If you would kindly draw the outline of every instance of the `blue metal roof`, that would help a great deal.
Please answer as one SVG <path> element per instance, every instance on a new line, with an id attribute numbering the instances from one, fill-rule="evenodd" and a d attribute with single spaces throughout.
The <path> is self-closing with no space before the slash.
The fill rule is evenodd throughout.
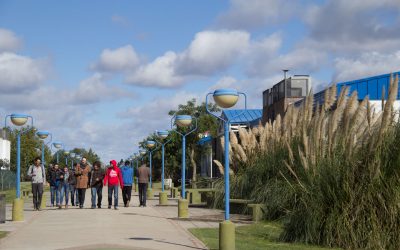
<path id="1" fill-rule="evenodd" d="M 351 95 L 353 91 L 357 91 L 358 97 L 359 100 L 363 100 L 368 95 L 370 100 L 381 100 L 383 92 L 386 100 L 388 96 L 389 84 L 390 78 L 392 74 L 384 74 L 355 80 L 337 83 L 337 97 L 342 89 L 342 88 L 347 87 L 349 88 L 349 95 Z M 314 95 L 314 105 L 321 105 L 324 103 L 325 93 L 326 89 L 325 89 L 315 94 Z M 300 106 L 303 102 L 303 100 L 294 103 L 295 106 Z M 400 72 L 394 72 L 393 75 L 394 76 L 398 75 L 400 78 Z M 397 99 L 400 100 L 400 89 L 399 87 Z"/>
<path id="2" fill-rule="evenodd" d="M 207 136 L 202 138 L 196 143 L 199 145 L 203 145 L 208 142 L 212 141 L 213 137 L 212 139 L 212 136 Z"/>
<path id="3" fill-rule="evenodd" d="M 260 120 L 262 116 L 262 109 L 249 109 L 245 110 L 241 109 L 231 109 L 227 110 L 223 110 L 222 115 L 222 117 L 229 119 L 231 124 L 235 124 L 250 123 L 255 121 L 256 120 Z"/>

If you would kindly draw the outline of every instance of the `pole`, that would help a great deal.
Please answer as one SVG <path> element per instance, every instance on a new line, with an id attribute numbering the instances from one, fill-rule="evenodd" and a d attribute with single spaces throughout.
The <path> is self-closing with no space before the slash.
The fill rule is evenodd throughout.
<path id="1" fill-rule="evenodd" d="M 162 192 L 164 192 L 164 142 L 162 145 Z"/>
<path id="2" fill-rule="evenodd" d="M 185 178 L 186 158 L 185 151 L 186 141 L 186 137 L 187 136 L 183 135 L 182 144 L 182 177 L 181 182 L 182 187 L 181 190 L 182 194 L 181 195 L 184 200 L 185 198 Z"/>
<path id="3" fill-rule="evenodd" d="M 229 122 L 227 121 L 226 120 L 224 124 L 225 150 L 225 155 L 224 153 L 225 161 L 224 167 L 225 183 L 225 220 L 229 220 L 230 207 L 229 206 L 230 193 L 229 184 Z"/>
<path id="4" fill-rule="evenodd" d="M 152 188 L 152 151 L 149 151 L 150 158 L 149 162 L 150 160 L 150 188 Z"/>
<path id="5" fill-rule="evenodd" d="M 43 166 L 45 165 L 44 154 L 45 148 L 45 144 L 43 139 L 42 144 L 42 153 L 41 158 Z"/>
<path id="6" fill-rule="evenodd" d="M 19 199 L 20 197 L 20 141 L 21 135 L 19 131 L 18 130 L 17 137 L 17 170 L 16 181 L 17 185 L 16 194 L 16 198 Z"/>
<path id="7" fill-rule="evenodd" d="M 59 156 L 58 152 L 59 154 L 58 150 L 56 154 L 57 156 L 57 165 L 59 162 Z"/>
<path id="8" fill-rule="evenodd" d="M 67 156 L 65 157 L 66 167 L 68 164 L 68 157 Z"/>

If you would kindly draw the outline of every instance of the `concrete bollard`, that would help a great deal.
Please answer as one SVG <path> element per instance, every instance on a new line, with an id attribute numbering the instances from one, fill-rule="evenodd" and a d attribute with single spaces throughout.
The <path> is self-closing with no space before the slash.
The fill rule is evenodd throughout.
<path id="1" fill-rule="evenodd" d="M 160 192 L 159 195 L 159 205 L 168 205 L 168 199 L 167 192 L 163 191 L 165 192 Z"/>
<path id="2" fill-rule="evenodd" d="M 225 220 L 219 224 L 219 249 L 222 250 L 234 250 L 235 248 L 235 224 L 228 220 Z"/>
<path id="3" fill-rule="evenodd" d="M 181 218 L 189 218 L 188 204 L 189 204 L 187 199 L 179 199 L 178 202 L 178 217 Z"/>
<path id="4" fill-rule="evenodd" d="M 153 199 L 154 197 L 153 190 L 150 188 L 148 188 L 147 191 L 147 199 Z"/>
<path id="5" fill-rule="evenodd" d="M 18 199 L 14 199 L 13 203 L 12 212 L 12 220 L 15 221 L 23 221 L 24 219 L 24 213 L 23 215 L 24 207 L 24 200 L 20 198 Z"/>
<path id="6" fill-rule="evenodd" d="M 46 208 L 46 197 L 43 193 L 41 203 L 41 207 L 39 208 L 44 209 Z"/>

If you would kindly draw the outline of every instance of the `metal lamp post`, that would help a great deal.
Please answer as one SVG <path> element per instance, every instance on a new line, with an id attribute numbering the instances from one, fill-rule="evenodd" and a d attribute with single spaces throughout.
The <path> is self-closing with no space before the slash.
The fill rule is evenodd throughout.
<path id="1" fill-rule="evenodd" d="M 147 191 L 147 198 L 150 199 L 154 198 L 154 195 L 152 189 L 153 185 L 152 184 L 152 154 L 157 148 L 156 141 L 153 141 L 150 140 L 146 141 L 146 147 L 148 148 L 149 156 L 150 174 L 150 180 L 149 187 Z"/>
<path id="2" fill-rule="evenodd" d="M 214 100 L 216 104 L 222 108 L 230 108 L 234 106 L 237 102 L 239 98 L 239 95 L 243 95 L 245 99 L 245 109 L 247 109 L 247 99 L 245 94 L 237 91 L 233 89 L 218 89 L 212 93 L 208 93 L 206 97 L 206 109 L 208 113 L 220 120 L 224 123 L 224 167 L 225 189 L 225 221 L 220 223 L 219 232 L 220 237 L 219 242 L 219 246 L 221 250 L 235 249 L 235 226 L 229 219 L 230 209 L 229 205 L 230 197 L 229 172 L 229 137 L 230 121 L 228 118 L 224 119 L 223 117 L 216 115 L 209 110 L 208 96 L 213 95 Z M 234 118 L 239 116 L 243 114 L 241 113 L 232 118 Z"/>
<path id="3" fill-rule="evenodd" d="M 197 130 L 197 120 L 198 119 L 194 118 L 195 124 L 192 123 L 193 119 L 191 115 L 175 115 L 171 118 L 171 129 L 176 132 L 182 136 L 182 170 L 181 175 L 182 173 L 181 182 L 181 198 L 178 202 L 178 218 L 188 218 L 189 214 L 188 213 L 188 200 L 186 200 L 185 188 L 186 166 L 186 137 L 190 134 Z M 183 133 L 179 132 L 177 128 L 174 129 L 174 122 L 177 127 L 185 128 L 189 128 L 189 132 Z"/>
<path id="4" fill-rule="evenodd" d="M 141 161 L 143 164 L 143 157 L 146 155 L 147 151 L 148 150 L 142 149 L 140 149 L 139 152 L 141 156 Z"/>
<path id="5" fill-rule="evenodd" d="M 59 162 L 59 149 L 63 148 L 63 143 L 59 141 L 56 141 L 52 143 L 52 147 L 53 145 L 57 150 L 56 156 L 57 158 L 57 165 Z"/>
<path id="6" fill-rule="evenodd" d="M 68 166 L 68 157 L 70 153 L 69 151 L 64 151 L 65 161 L 66 166 Z"/>
<path id="7" fill-rule="evenodd" d="M 164 177 L 165 170 L 164 172 L 165 166 L 165 145 L 171 141 L 171 139 L 170 139 L 166 141 L 165 140 L 168 136 L 169 135 L 169 131 L 165 130 L 160 130 L 162 131 L 157 131 L 157 134 L 160 141 L 156 141 L 162 146 L 162 171 L 161 175 L 162 183 L 162 191 L 159 195 L 159 204 L 162 205 L 167 205 L 168 203 L 167 193 L 165 192 L 164 183 Z"/>
<path id="8" fill-rule="evenodd" d="M 45 165 L 45 159 L 44 155 L 45 151 L 45 145 L 48 145 L 52 140 L 52 134 L 50 132 L 46 131 L 39 131 L 35 134 L 42 140 L 42 145 L 41 156 L 42 164 Z M 45 144 L 45 140 L 49 137 L 47 136 L 50 136 L 50 140 L 46 143 Z"/>
<path id="9" fill-rule="evenodd" d="M 7 127 L 7 118 L 9 117 L 11 121 L 15 126 L 20 127 L 26 124 L 30 117 L 31 123 L 31 127 L 24 131 L 20 130 L 17 130 L 17 164 L 16 185 L 16 198 L 13 202 L 12 219 L 14 221 L 20 221 L 24 220 L 24 216 L 23 212 L 24 202 L 20 197 L 20 149 L 21 135 L 26 133 L 32 129 L 33 127 L 33 117 L 28 115 L 22 114 L 10 114 L 12 115 L 7 115 L 5 118 L 5 127 Z"/>
<path id="10" fill-rule="evenodd" d="M 76 156 L 77 155 L 73 152 L 70 153 L 71 161 L 71 169 L 73 169 L 74 159 Z"/>

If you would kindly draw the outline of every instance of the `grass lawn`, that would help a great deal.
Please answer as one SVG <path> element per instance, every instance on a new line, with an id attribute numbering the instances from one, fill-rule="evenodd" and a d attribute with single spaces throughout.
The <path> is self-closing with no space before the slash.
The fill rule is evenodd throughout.
<path id="1" fill-rule="evenodd" d="M 5 237 L 5 236 L 9 233 L 5 231 L 0 231 L 0 239 Z"/>
<path id="2" fill-rule="evenodd" d="M 286 243 L 278 241 L 280 233 L 282 232 L 282 224 L 275 222 L 263 222 L 246 226 L 236 227 L 236 250 L 265 250 L 272 249 L 279 250 L 296 249 L 300 250 L 311 249 L 315 250 L 320 249 L 333 249 L 295 243 Z M 206 244 L 211 249 L 218 249 L 219 245 L 218 234 L 219 236 L 219 228 L 201 228 L 199 229 L 189 229 L 191 233 Z"/>

